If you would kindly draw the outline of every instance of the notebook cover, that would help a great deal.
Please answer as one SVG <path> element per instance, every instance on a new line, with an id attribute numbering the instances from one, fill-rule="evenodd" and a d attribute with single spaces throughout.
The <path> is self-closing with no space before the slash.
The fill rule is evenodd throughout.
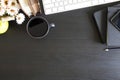
<path id="1" fill-rule="evenodd" d="M 108 7 L 108 11 L 107 20 L 107 45 L 110 47 L 120 47 L 120 31 L 114 27 L 110 20 L 115 13 L 120 9 L 120 5 L 119 5 L 112 7 Z"/>
<path id="2" fill-rule="evenodd" d="M 94 16 L 94 17 L 98 30 L 102 43 L 106 43 L 106 36 L 107 22 L 107 9 L 103 9 L 103 10 L 96 11 L 93 16 Z"/>

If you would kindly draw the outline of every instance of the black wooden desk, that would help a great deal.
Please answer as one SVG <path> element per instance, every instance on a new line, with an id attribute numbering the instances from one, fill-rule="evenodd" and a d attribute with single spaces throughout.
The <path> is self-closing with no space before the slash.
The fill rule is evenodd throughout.
<path id="1" fill-rule="evenodd" d="M 107 6 L 109 5 L 104 5 L 106 6 L 100 6 L 82 9 L 63 13 L 47 16 L 50 22 L 54 22 L 56 24 L 56 28 L 52 29 L 51 30 L 49 34 L 45 39 L 39 40 L 31 39 L 27 34 L 25 28 L 25 22 L 22 26 L 17 26 L 14 22 L 9 25 L 11 25 L 7 33 L 3 35 L 0 36 L 0 80 L 120 80 L 120 50 L 113 50 L 108 53 L 104 52 L 105 45 L 101 44 L 99 38 L 96 27 L 92 18 L 92 13 L 96 10 L 98 10 Z"/>

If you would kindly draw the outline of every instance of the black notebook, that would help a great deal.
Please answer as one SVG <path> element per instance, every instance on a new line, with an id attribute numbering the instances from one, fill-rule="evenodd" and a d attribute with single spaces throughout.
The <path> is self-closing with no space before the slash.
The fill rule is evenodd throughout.
<path id="1" fill-rule="evenodd" d="M 100 34 L 102 41 L 107 44 L 108 47 L 120 47 L 120 31 L 111 23 L 111 19 L 119 10 L 120 12 L 120 4 L 116 5 L 115 5 L 111 7 L 108 7 L 107 10 L 105 9 L 97 11 L 94 13 L 94 18 L 96 22 L 98 30 Z"/>
<path id="2" fill-rule="evenodd" d="M 100 10 L 95 12 L 94 15 L 93 15 L 97 26 L 100 37 L 102 42 L 105 43 L 106 43 L 106 36 L 107 22 L 107 7 L 106 9 Z"/>
<path id="3" fill-rule="evenodd" d="M 120 5 L 119 5 L 112 7 L 108 7 L 108 11 L 107 20 L 107 45 L 110 47 L 120 47 L 120 31 L 112 24 L 110 19 L 112 18 L 114 14 L 115 14 L 119 11 L 120 7 Z"/>

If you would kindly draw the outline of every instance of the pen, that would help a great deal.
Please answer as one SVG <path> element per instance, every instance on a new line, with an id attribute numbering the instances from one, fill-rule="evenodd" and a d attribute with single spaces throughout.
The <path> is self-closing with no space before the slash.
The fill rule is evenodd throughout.
<path id="1" fill-rule="evenodd" d="M 110 50 L 116 49 L 120 49 L 120 47 L 113 47 L 109 48 L 105 48 L 105 51 L 108 52 Z"/>

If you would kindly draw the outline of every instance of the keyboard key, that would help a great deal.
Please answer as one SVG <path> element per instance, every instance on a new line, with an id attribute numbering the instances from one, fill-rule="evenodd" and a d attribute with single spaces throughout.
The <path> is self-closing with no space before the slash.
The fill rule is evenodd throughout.
<path id="1" fill-rule="evenodd" d="M 45 4 L 49 4 L 52 3 L 51 0 L 43 0 L 44 5 Z"/>
<path id="2" fill-rule="evenodd" d="M 59 11 L 63 11 L 64 9 L 64 7 L 59 7 L 58 9 Z"/>
<path id="3" fill-rule="evenodd" d="M 43 7 L 47 8 L 45 9 L 50 8 L 54 7 L 54 4 L 49 4 Z"/>

